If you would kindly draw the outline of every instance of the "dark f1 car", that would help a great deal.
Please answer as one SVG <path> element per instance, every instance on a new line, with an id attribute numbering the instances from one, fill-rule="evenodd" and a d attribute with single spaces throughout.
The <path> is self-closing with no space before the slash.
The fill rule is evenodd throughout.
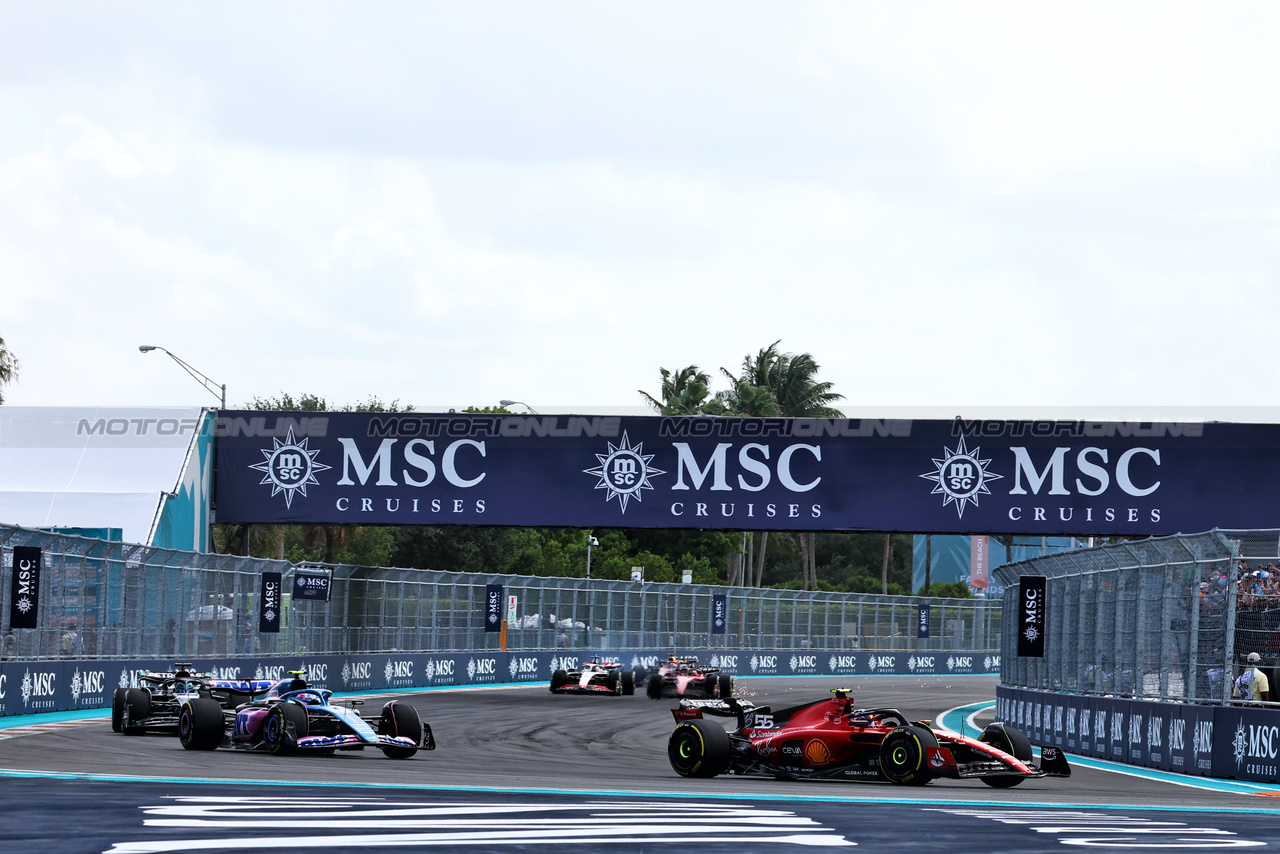
<path id="1" fill-rule="evenodd" d="M 353 700 L 342 706 L 332 702 L 330 690 L 309 687 L 298 672 L 274 684 L 262 697 L 240 705 L 232 711 L 225 711 L 217 700 L 206 697 L 190 698 L 183 703 L 179 723 L 179 734 L 183 747 L 190 750 L 212 750 L 219 747 L 284 754 L 309 753 L 331 754 L 337 750 L 361 750 L 367 746 L 379 747 L 386 756 L 395 759 L 410 759 L 419 749 L 434 750 L 435 744 L 430 727 L 422 722 L 413 706 L 393 700 L 384 705 L 378 718 L 363 718 L 356 709 L 363 701 Z"/>
<path id="2" fill-rule="evenodd" d="M 210 697 L 229 707 L 249 699 L 256 693 L 264 693 L 274 682 L 267 680 L 216 680 L 211 673 L 194 671 L 190 663 L 181 662 L 174 665 L 174 671 L 146 671 L 137 676 L 138 687 L 118 687 L 113 696 L 111 723 L 113 731 L 131 735 L 141 735 L 150 732 L 177 733 L 182 704 L 189 698 Z"/>
<path id="3" fill-rule="evenodd" d="M 667 743 L 669 760 L 675 772 L 687 777 L 713 777 L 722 773 L 767 775 L 782 779 L 824 779 L 883 780 L 905 785 L 923 785 L 936 778 L 978 779 L 995 788 L 1013 787 L 1028 778 L 1048 776 L 1069 777 L 1071 770 L 1060 748 L 1042 746 L 1040 765 L 1034 764 L 1031 744 L 1020 731 L 1001 723 L 991 723 L 977 739 L 907 720 L 894 709 L 854 709 L 848 689 L 833 689 L 833 698 L 774 712 L 745 701 L 683 701 L 673 712 L 678 722 Z M 737 718 L 737 729 L 728 733 L 719 723 L 702 718 L 706 714 Z"/>
<path id="4" fill-rule="evenodd" d="M 550 688 L 551 693 L 601 693 L 617 695 L 633 695 L 635 688 L 634 673 L 628 670 L 624 670 L 620 662 L 601 660 L 598 656 L 594 656 L 577 669 L 558 669 L 552 673 Z"/>
<path id="5" fill-rule="evenodd" d="M 652 667 L 646 683 L 646 695 L 652 699 L 671 697 L 717 699 L 725 699 L 731 696 L 733 690 L 732 677 L 716 668 L 700 665 L 695 657 L 678 658 L 672 655 L 663 664 Z"/>

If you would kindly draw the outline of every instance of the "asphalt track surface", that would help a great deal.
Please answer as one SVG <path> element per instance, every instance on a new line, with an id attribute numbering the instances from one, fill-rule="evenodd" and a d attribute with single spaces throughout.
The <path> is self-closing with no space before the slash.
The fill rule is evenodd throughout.
<path id="1" fill-rule="evenodd" d="M 796 782 L 759 778 L 684 779 L 670 770 L 665 749 L 675 703 L 642 696 L 554 695 L 543 685 L 420 691 L 403 695 L 433 728 L 439 748 L 404 761 L 387 760 L 380 751 L 342 752 L 330 757 L 284 757 L 228 751 L 186 752 L 174 736 L 127 737 L 111 731 L 107 717 L 60 721 L 61 716 L 31 716 L 0 732 L 0 852 L 99 852 L 324 850 L 543 851 L 570 843 L 574 852 L 674 850 L 673 845 L 725 851 L 807 850 L 926 851 L 945 845 L 950 852 L 1107 850 L 1218 850 L 1222 848 L 1280 849 L 1280 800 L 1265 788 L 1161 774 L 1072 756 L 1072 777 L 1031 779 L 1012 789 L 997 791 L 977 781 L 936 780 L 924 787 L 898 787 L 888 783 Z M 736 694 L 778 708 L 825 697 L 832 686 L 852 688 L 858 707 L 898 707 L 909 719 L 938 720 L 959 730 L 967 713 L 993 701 L 998 678 L 979 676 L 740 678 Z M 375 713 L 383 700 L 369 697 L 365 709 Z M 975 713 L 979 725 L 990 719 L 990 710 Z"/>

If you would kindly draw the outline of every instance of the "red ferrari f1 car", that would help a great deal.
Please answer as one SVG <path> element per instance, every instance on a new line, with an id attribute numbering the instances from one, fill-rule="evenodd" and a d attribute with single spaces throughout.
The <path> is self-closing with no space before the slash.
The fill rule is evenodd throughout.
<path id="1" fill-rule="evenodd" d="M 936 778 L 978 779 L 995 788 L 1010 788 L 1029 778 L 1048 776 L 1067 777 L 1072 773 L 1063 752 L 1054 746 L 1042 746 L 1039 766 L 1033 762 L 1032 747 L 1023 733 L 1002 723 L 991 723 L 977 739 L 908 720 L 895 709 L 855 709 L 848 689 L 833 689 L 833 698 L 776 711 L 741 700 L 682 701 L 673 711 L 677 724 L 667 743 L 669 762 L 678 774 L 688 777 L 713 777 L 722 773 L 767 775 L 782 779 L 824 779 L 883 780 L 902 785 L 923 785 Z M 737 728 L 731 732 L 703 715 L 737 717 Z"/>
<path id="2" fill-rule="evenodd" d="M 673 655 L 660 665 L 652 667 L 646 681 L 646 695 L 651 699 L 660 699 L 666 697 L 710 698 L 725 699 L 733 694 L 733 680 L 729 674 L 722 673 L 719 669 L 699 664 L 696 657 L 679 658 Z"/>

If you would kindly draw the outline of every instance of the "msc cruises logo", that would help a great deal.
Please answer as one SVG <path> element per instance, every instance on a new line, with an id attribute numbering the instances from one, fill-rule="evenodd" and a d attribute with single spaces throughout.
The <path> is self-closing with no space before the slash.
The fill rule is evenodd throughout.
<path id="1" fill-rule="evenodd" d="M 955 502 L 959 518 L 962 518 L 966 505 L 971 502 L 977 507 L 979 494 L 991 494 L 986 483 L 1004 477 L 986 470 L 991 461 L 980 458 L 980 448 L 975 447 L 972 451 L 967 449 L 962 436 L 955 451 L 944 447 L 944 458 L 932 460 L 936 470 L 919 476 L 925 479 L 933 481 L 936 485 L 931 494 L 944 494 L 943 507 Z"/>
<path id="2" fill-rule="evenodd" d="M 628 501 L 633 497 L 638 503 L 642 500 L 641 489 L 654 489 L 648 478 L 666 473 L 650 465 L 654 455 L 644 455 L 642 442 L 631 447 L 625 430 L 620 445 L 616 446 L 609 442 L 607 454 L 595 454 L 600 465 L 583 472 L 600 478 L 595 488 L 607 490 L 606 502 L 618 497 L 621 511 L 625 513 Z"/>
<path id="3" fill-rule="evenodd" d="M 309 438 L 298 441 L 291 426 L 284 442 L 273 437 L 274 448 L 261 450 L 264 457 L 263 462 L 248 467 L 265 473 L 259 485 L 272 484 L 272 496 L 285 492 L 286 507 L 290 508 L 295 492 L 306 498 L 308 485 L 320 485 L 314 474 L 332 468 L 316 461 L 319 450 L 313 451 L 308 449 Z"/>

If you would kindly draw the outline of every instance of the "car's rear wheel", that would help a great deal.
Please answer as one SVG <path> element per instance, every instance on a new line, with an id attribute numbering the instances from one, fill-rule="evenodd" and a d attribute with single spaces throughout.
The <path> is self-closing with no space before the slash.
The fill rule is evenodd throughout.
<path id="1" fill-rule="evenodd" d="M 225 725 L 222 708 L 216 701 L 209 698 L 192 698 L 183 703 L 179 717 L 179 736 L 182 746 L 189 750 L 212 750 L 217 748 L 223 740 Z"/>
<path id="2" fill-rule="evenodd" d="M 715 698 L 717 689 L 717 679 L 715 675 L 707 675 L 702 682 L 703 691 L 707 698 Z"/>
<path id="3" fill-rule="evenodd" d="M 732 696 L 733 688 L 732 676 L 725 674 L 720 674 L 718 678 L 719 688 L 719 698 L 726 699 Z"/>
<path id="4" fill-rule="evenodd" d="M 724 772 L 728 767 L 731 756 L 731 746 L 728 734 L 723 728 L 714 722 L 697 719 L 684 721 L 677 725 L 669 738 L 668 755 L 671 766 L 679 774 L 686 777 L 709 778 Z"/>
<path id="5" fill-rule="evenodd" d="M 893 730 L 882 740 L 879 751 L 880 772 L 888 781 L 901 785 L 924 785 L 931 779 L 927 771 L 927 758 L 929 749 L 937 746 L 937 740 L 933 733 L 921 727 L 902 726 Z"/>
<path id="6" fill-rule="evenodd" d="M 552 675 L 550 685 L 550 691 L 554 692 L 568 683 L 568 676 L 566 671 L 562 669 L 557 669 Z"/>
<path id="7" fill-rule="evenodd" d="M 142 735 L 146 733 L 145 724 L 146 719 L 150 717 L 150 694 L 147 690 L 139 688 L 126 688 L 125 692 L 122 719 L 122 732 L 126 735 Z"/>
<path id="8" fill-rule="evenodd" d="M 297 739 L 308 735 L 308 719 L 306 710 L 299 704 L 288 701 L 274 704 L 268 713 L 262 726 L 263 742 L 273 754 L 284 755 L 291 755 L 297 752 Z M 288 731 L 291 724 L 293 732 Z"/>
<path id="9" fill-rule="evenodd" d="M 1029 762 L 1033 757 L 1031 743 L 1021 731 L 1001 723 L 989 724 L 978 740 L 997 748 L 1024 762 Z M 1010 788 L 1019 784 L 1026 778 L 1020 774 L 986 775 L 980 779 L 988 785 L 995 788 Z"/>
<path id="10" fill-rule="evenodd" d="M 113 696 L 111 720 L 111 727 L 113 732 L 121 733 L 123 726 L 123 721 L 126 699 L 125 699 L 128 689 L 122 687 L 116 689 Z"/>
<path id="11" fill-rule="evenodd" d="M 635 691 L 635 674 L 631 671 L 623 671 L 620 676 L 621 680 L 621 693 L 624 695 L 633 695 Z"/>
<path id="12" fill-rule="evenodd" d="M 416 744 L 421 743 L 423 730 L 419 715 L 413 706 L 392 701 L 383 706 L 379 726 L 379 734 L 409 738 Z M 415 755 L 419 748 L 385 746 L 381 749 L 387 757 L 394 759 L 408 759 Z"/>

